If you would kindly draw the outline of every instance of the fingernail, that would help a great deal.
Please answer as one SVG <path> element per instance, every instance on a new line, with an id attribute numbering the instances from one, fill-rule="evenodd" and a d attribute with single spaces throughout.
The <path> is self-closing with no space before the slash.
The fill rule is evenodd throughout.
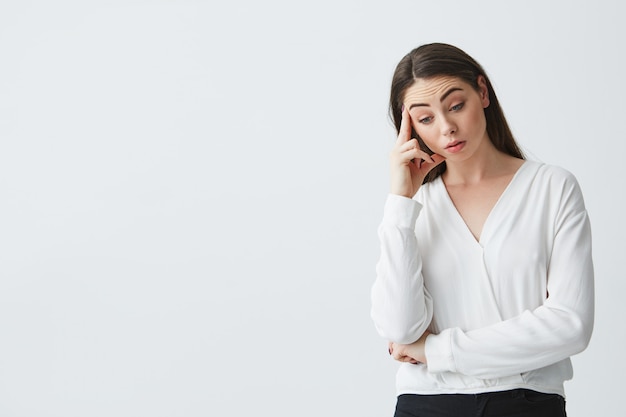
<path id="1" fill-rule="evenodd" d="M 405 109 L 404 103 L 401 108 L 401 112 L 404 112 L 404 107 Z"/>

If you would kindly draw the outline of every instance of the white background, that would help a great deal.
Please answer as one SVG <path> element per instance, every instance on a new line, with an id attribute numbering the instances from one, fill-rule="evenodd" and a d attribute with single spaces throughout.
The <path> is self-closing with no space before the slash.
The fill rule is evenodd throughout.
<path id="1" fill-rule="evenodd" d="M 395 135 L 386 113 L 390 78 L 399 59 L 419 44 L 436 41 L 457 44 L 487 69 L 514 133 L 530 158 L 569 168 L 579 179 L 592 221 L 597 284 L 597 319 L 590 348 L 574 357 L 575 379 L 567 384 L 569 417 L 618 415 L 622 409 L 625 333 L 624 221 L 625 83 L 623 6 L 617 1 L 315 1 L 241 0 L 233 2 L 123 0 L 0 1 L 0 417 L 167 416 L 392 416 L 394 404 L 394 376 L 397 366 L 386 353 L 386 342 L 378 337 L 369 316 L 369 294 L 379 250 L 376 232 L 388 186 L 387 156 Z"/>

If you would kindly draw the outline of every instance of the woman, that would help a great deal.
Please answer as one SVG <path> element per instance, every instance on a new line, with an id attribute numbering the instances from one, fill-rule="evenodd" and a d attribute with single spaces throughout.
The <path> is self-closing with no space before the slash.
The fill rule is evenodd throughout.
<path id="1" fill-rule="evenodd" d="M 412 51 L 400 61 L 393 77 L 389 108 L 399 135 L 391 153 L 391 186 L 379 232 L 382 249 L 372 293 L 372 317 L 381 336 L 389 341 L 389 353 L 402 364 L 398 372 L 396 416 L 566 416 L 563 383 L 572 377 L 571 356 L 586 348 L 593 328 L 593 272 L 590 227 L 581 192 L 574 175 L 560 168 L 525 160 L 512 135 L 486 73 L 476 61 L 455 46 L 429 43 Z"/>

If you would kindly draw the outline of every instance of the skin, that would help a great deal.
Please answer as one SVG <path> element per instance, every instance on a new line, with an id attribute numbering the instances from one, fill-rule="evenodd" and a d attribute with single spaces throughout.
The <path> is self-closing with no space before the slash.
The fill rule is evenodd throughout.
<path id="1" fill-rule="evenodd" d="M 410 198 L 416 194 L 427 173 L 445 159 L 447 167 L 442 178 L 448 193 L 457 210 L 475 239 L 479 241 L 483 226 L 494 205 L 524 161 L 498 151 L 491 141 L 487 132 L 484 108 L 489 107 L 489 94 L 484 77 L 478 76 L 478 90 L 457 77 L 442 76 L 426 79 L 418 79 L 407 90 L 403 99 L 404 107 L 399 135 L 390 155 L 391 175 L 391 193 Z M 430 334 L 427 330 L 415 343 L 405 345 L 389 342 L 389 352 L 396 360 L 413 363 L 427 363 L 424 344 Z M 431 156 L 420 150 L 416 139 L 411 137 L 411 125 L 429 148 L 435 153 Z"/>

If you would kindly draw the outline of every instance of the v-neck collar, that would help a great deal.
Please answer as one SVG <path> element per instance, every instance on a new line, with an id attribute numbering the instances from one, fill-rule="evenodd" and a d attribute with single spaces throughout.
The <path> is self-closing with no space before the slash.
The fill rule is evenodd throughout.
<path id="1" fill-rule="evenodd" d="M 490 232 L 490 223 L 502 204 L 501 202 L 507 198 L 508 194 L 512 193 L 511 189 L 515 188 L 515 185 L 520 174 L 526 167 L 530 165 L 526 159 L 517 170 L 491 209 L 484 222 L 482 227 L 479 239 L 476 239 L 454 204 L 449 194 L 441 176 L 436 179 L 437 183 L 437 187 L 442 195 L 448 214 L 457 224 L 458 230 L 463 230 L 463 234 L 476 245 L 483 248 L 487 242 Z"/>

